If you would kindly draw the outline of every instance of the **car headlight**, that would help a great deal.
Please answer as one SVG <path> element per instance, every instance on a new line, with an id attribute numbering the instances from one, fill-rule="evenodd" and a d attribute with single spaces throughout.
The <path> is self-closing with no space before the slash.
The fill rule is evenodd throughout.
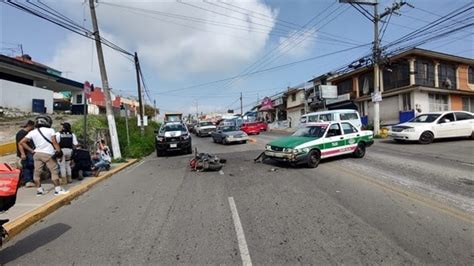
<path id="1" fill-rule="evenodd" d="M 233 135 L 229 135 L 228 137 L 229 139 L 233 139 L 235 137 Z"/>
<path id="2" fill-rule="evenodd" d="M 270 145 L 266 145 L 266 150 L 271 150 L 271 146 Z"/>
<path id="3" fill-rule="evenodd" d="M 161 142 L 165 139 L 162 137 L 158 137 L 157 135 L 156 140 L 159 142 Z"/>
<path id="4" fill-rule="evenodd" d="M 286 148 L 285 149 L 284 147 L 283 152 L 292 153 L 298 153 L 298 149 Z"/>
<path id="5" fill-rule="evenodd" d="M 415 132 L 415 129 L 413 128 L 407 128 L 402 131 L 404 132 Z"/>
<path id="6" fill-rule="evenodd" d="M 184 135 L 183 134 L 183 139 L 185 139 L 185 140 L 190 138 L 190 135 L 188 134 Z"/>

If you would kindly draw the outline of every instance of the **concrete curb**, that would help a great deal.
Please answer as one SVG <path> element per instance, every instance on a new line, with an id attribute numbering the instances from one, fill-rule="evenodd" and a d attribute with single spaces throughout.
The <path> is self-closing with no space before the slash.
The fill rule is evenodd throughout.
<path id="1" fill-rule="evenodd" d="M 291 134 L 295 132 L 296 130 L 291 129 L 293 130 L 277 129 L 269 129 L 270 132 L 274 132 L 281 133 Z"/>
<path id="2" fill-rule="evenodd" d="M 69 204 L 73 200 L 87 191 L 91 188 L 98 183 L 103 181 L 113 175 L 117 173 L 130 166 L 138 161 L 137 159 L 132 159 L 127 162 L 99 177 L 88 180 L 82 184 L 71 188 L 69 193 L 65 195 L 59 196 L 48 202 L 46 204 L 35 209 L 4 225 L 5 229 L 9 232 L 9 240 L 27 228 L 45 217 L 61 207 Z"/>
<path id="3" fill-rule="evenodd" d="M 10 143 L 6 143 L 0 144 L 0 156 L 2 156 L 14 153 L 16 152 L 16 142 L 8 142 Z"/>

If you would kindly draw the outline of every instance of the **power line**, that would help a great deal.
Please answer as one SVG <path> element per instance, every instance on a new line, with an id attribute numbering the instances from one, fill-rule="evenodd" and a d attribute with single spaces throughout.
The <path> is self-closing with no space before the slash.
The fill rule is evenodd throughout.
<path id="1" fill-rule="evenodd" d="M 155 94 L 162 94 L 170 92 L 174 92 L 178 91 L 187 90 L 192 88 L 201 87 L 218 83 L 235 79 L 241 77 L 245 76 L 249 76 L 274 70 L 291 66 L 297 64 L 314 60 L 340 53 L 342 53 L 370 45 L 369 43 L 333 52 L 304 59 L 272 67 L 251 72 L 244 74 L 237 75 L 226 78 L 221 79 L 208 82 L 190 86 L 164 91 Z"/>

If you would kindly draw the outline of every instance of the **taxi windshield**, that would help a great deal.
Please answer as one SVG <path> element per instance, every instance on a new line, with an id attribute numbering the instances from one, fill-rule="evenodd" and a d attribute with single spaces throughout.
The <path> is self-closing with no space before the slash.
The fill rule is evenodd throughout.
<path id="1" fill-rule="evenodd" d="M 310 126 L 298 129 L 293 135 L 293 136 L 306 137 L 321 138 L 324 134 L 327 128 L 327 125 L 319 125 L 315 126 Z"/>

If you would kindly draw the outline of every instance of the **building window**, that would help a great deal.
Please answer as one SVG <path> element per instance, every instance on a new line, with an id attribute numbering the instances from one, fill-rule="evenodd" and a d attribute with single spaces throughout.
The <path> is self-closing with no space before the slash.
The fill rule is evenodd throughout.
<path id="1" fill-rule="evenodd" d="M 456 89 L 456 68 L 454 65 L 447 63 L 440 63 L 439 66 L 438 72 L 439 84 L 441 88 L 450 89 Z"/>
<path id="2" fill-rule="evenodd" d="M 293 102 L 296 101 L 296 94 L 292 94 L 291 98 Z"/>
<path id="3" fill-rule="evenodd" d="M 412 110 L 411 101 L 411 93 L 405 93 L 401 95 L 402 97 L 402 111 L 408 111 Z"/>
<path id="4" fill-rule="evenodd" d="M 443 111 L 448 111 L 449 109 L 448 99 L 448 95 L 438 94 L 431 94 L 430 92 L 429 97 L 429 110 L 430 112 Z"/>
<path id="5" fill-rule="evenodd" d="M 358 79 L 359 85 L 359 95 L 370 95 L 370 93 L 374 92 L 374 86 L 373 71 L 369 72 L 368 72 L 359 76 L 359 81 Z"/>
<path id="6" fill-rule="evenodd" d="M 409 67 L 409 63 L 406 61 L 397 62 L 390 64 L 392 65 L 386 66 L 383 70 L 383 79 L 384 91 L 386 91 L 410 85 Z"/>
<path id="7" fill-rule="evenodd" d="M 341 82 L 337 84 L 337 87 L 338 95 L 342 95 L 344 94 L 351 93 L 353 91 L 352 84 L 352 79 L 348 79 L 346 80 Z"/>
<path id="8" fill-rule="evenodd" d="M 469 66 L 468 69 L 468 81 L 470 84 L 474 84 L 474 66 Z"/>
<path id="9" fill-rule="evenodd" d="M 462 110 L 465 111 L 474 112 L 474 97 L 462 97 Z"/>
<path id="10" fill-rule="evenodd" d="M 83 104 L 83 95 L 79 94 L 77 95 L 76 96 L 76 104 Z"/>
<path id="11" fill-rule="evenodd" d="M 417 59 L 416 61 L 415 68 L 415 83 L 419 85 L 429 86 L 434 87 L 435 83 L 434 82 L 434 64 L 430 61 L 421 59 Z"/>

